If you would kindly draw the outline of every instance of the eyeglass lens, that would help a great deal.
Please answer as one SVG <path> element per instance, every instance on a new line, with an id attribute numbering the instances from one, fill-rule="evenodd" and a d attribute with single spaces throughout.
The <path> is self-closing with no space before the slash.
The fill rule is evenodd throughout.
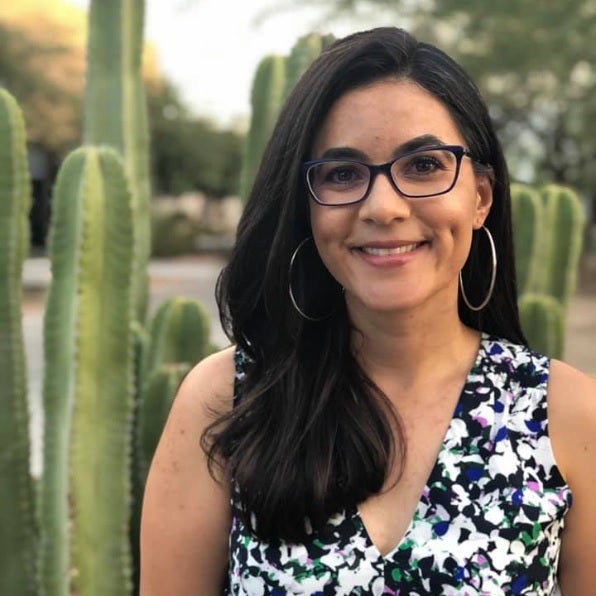
<path id="1" fill-rule="evenodd" d="M 458 157 L 452 150 L 430 149 L 404 155 L 390 164 L 390 171 L 394 184 L 402 195 L 412 198 L 432 196 L 446 192 L 454 185 L 458 170 Z M 356 162 L 341 160 L 329 160 L 310 167 L 307 175 L 311 191 L 319 202 L 334 205 L 350 203 L 359 201 L 367 194 L 371 180 L 371 171 L 380 168 Z"/>

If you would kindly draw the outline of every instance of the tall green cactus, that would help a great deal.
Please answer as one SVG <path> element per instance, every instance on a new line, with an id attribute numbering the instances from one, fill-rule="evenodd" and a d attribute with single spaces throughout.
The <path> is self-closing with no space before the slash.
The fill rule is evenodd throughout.
<path id="1" fill-rule="evenodd" d="M 130 194 L 121 160 L 113 149 L 88 147 L 74 151 L 65 161 L 58 176 L 50 237 L 52 280 L 47 299 L 44 334 L 45 363 L 44 394 L 45 416 L 44 475 L 41 505 L 44 540 L 42 567 L 44 586 L 49 596 L 69 594 L 68 571 L 72 566 L 77 592 L 82 595 L 129 594 L 130 556 L 127 531 L 130 495 L 129 467 L 133 369 L 131 327 L 132 306 L 130 280 L 133 256 L 133 217 Z M 68 497 L 69 493 L 73 504 L 72 559 L 68 552 Z M 68 489 L 68 468 L 72 486 Z M 70 439 L 70 463 L 67 455 Z"/>
<path id="2" fill-rule="evenodd" d="M 268 142 L 280 110 L 283 96 L 285 81 L 285 58 L 277 55 L 270 55 L 262 59 L 258 66 L 253 82 L 251 96 L 251 108 L 252 114 L 249 130 L 245 141 L 243 165 L 241 176 L 241 188 L 240 193 L 244 200 L 248 197 L 264 150 Z"/>
<path id="3" fill-rule="evenodd" d="M 544 229 L 544 277 L 541 281 L 541 291 L 557 298 L 565 307 L 576 288 L 579 262 L 581 255 L 585 217 L 580 199 L 572 189 L 559 185 L 551 184 L 540 189 L 545 210 Z"/>
<path id="4" fill-rule="evenodd" d="M 30 473 L 30 447 L 25 355 L 23 338 L 21 305 L 22 301 L 22 272 L 24 260 L 29 248 L 29 226 L 28 219 L 31 192 L 26 153 L 24 122 L 21 111 L 13 97 L 6 90 L 0 89 L 0 214 L 0 449 L 2 461 L 0 468 L 0 594 L 24 596 L 37 594 L 38 577 L 36 569 L 38 541 L 33 482 Z"/>
<path id="5" fill-rule="evenodd" d="M 561 303 L 554 297 L 542 294 L 532 293 L 522 294 L 518 302 L 519 311 L 522 328 L 528 339 L 530 347 L 543 354 L 559 359 L 563 357 L 565 336 L 565 310 Z"/>
<path id="6" fill-rule="evenodd" d="M 88 144 L 109 144 L 123 154 L 133 197 L 133 210 L 135 222 L 135 254 L 133 270 L 133 294 L 136 318 L 144 322 L 148 300 L 148 262 L 150 254 L 150 188 L 149 165 L 149 138 L 146 102 L 141 70 L 145 4 L 144 0 L 92 0 L 89 15 L 88 52 L 88 71 L 84 117 L 84 141 Z"/>
<path id="7" fill-rule="evenodd" d="M 516 271 L 519 295 L 537 289 L 538 279 L 540 268 L 545 266 L 541 254 L 543 231 L 545 223 L 544 207 L 539 192 L 532 186 L 521 184 L 511 184 L 513 230 Z"/>
<path id="8" fill-rule="evenodd" d="M 286 73 L 283 97 L 284 102 L 299 79 L 305 71 L 320 54 L 324 48 L 335 40 L 334 35 L 322 35 L 318 33 L 310 33 L 299 38 L 292 48 L 290 53 L 286 61 Z"/>
<path id="9" fill-rule="evenodd" d="M 265 148 L 268 142 L 282 106 L 298 80 L 323 49 L 335 39 L 332 35 L 321 35 L 317 33 L 312 33 L 299 38 L 288 56 L 270 55 L 262 59 L 258 66 L 253 81 L 251 97 L 251 121 L 245 144 L 240 193 L 244 201 L 248 197 Z"/>

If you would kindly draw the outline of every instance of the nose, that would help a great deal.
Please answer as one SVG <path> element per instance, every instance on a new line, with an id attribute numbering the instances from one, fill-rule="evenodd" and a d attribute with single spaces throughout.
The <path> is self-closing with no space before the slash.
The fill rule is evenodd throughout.
<path id="1" fill-rule="evenodd" d="M 367 197 L 360 205 L 359 215 L 361 219 L 381 224 L 387 224 L 394 220 L 399 220 L 408 218 L 411 213 L 411 203 L 402 195 L 398 191 L 390 179 L 388 172 L 379 172 L 372 181 Z"/>

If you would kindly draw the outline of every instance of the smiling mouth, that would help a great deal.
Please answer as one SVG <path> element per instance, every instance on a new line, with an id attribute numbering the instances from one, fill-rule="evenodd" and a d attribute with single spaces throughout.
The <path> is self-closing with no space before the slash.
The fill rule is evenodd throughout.
<path id="1" fill-rule="evenodd" d="M 386 256 L 409 253 L 415 250 L 424 244 L 424 242 L 417 242 L 419 243 L 414 243 L 391 248 L 362 247 L 358 247 L 360 251 L 365 253 L 365 254 L 377 256 Z"/>

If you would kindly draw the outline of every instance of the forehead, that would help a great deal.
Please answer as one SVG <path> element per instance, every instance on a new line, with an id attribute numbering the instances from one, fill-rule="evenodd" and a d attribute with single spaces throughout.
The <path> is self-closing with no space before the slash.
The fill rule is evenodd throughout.
<path id="1" fill-rule="evenodd" d="M 414 138 L 426 135 L 433 135 L 446 144 L 466 144 L 447 108 L 429 92 L 412 81 L 404 80 L 387 80 L 377 82 L 348 92 L 339 98 L 332 106 L 315 137 L 312 153 L 315 158 L 332 147 L 343 147 L 356 149 L 372 159 L 385 159 L 394 152 L 397 147 Z"/>

